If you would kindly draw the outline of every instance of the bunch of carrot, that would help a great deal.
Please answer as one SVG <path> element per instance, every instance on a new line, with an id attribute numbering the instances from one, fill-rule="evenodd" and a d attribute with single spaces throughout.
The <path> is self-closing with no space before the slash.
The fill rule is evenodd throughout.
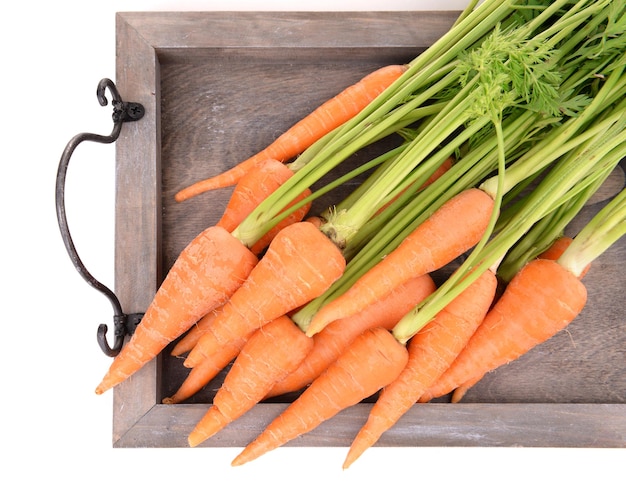
<path id="1" fill-rule="evenodd" d="M 377 401 L 347 455 L 346 468 L 416 403 L 455 391 L 455 401 L 487 372 L 520 356 L 568 325 L 584 307 L 587 293 L 581 280 L 589 264 L 626 233 L 624 191 L 563 249 L 563 230 L 626 154 L 625 6 L 606 0 L 560 0 L 541 2 L 486 0 L 478 8 L 473 1 L 443 38 L 408 64 L 379 69 L 322 106 L 259 153 L 231 170 L 187 187 L 175 196 L 180 201 L 219 187 L 235 186 L 222 220 L 205 230 L 185 248 L 159 288 L 141 323 L 96 390 L 99 394 L 124 381 L 176 339 L 173 354 L 183 356 L 190 375 L 166 403 L 180 403 L 198 391 L 233 362 L 212 406 L 189 435 L 189 444 L 196 447 L 266 398 L 303 389 L 303 393 L 232 462 L 238 466 L 311 430 L 344 409 L 378 393 Z M 316 190 L 319 180 L 357 151 L 397 132 L 403 143 Z M 356 190 L 320 217 L 307 217 L 312 201 L 367 170 L 373 172 Z M 454 264 L 454 272 L 438 286 L 430 275 Z M 502 296 L 496 294 L 498 277 L 507 284 Z"/>

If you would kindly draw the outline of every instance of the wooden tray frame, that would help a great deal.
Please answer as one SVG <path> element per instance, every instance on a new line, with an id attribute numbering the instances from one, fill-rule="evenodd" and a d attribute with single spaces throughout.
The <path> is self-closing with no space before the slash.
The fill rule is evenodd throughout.
<path id="1" fill-rule="evenodd" d="M 385 51 L 407 53 L 429 46 L 447 30 L 455 18 L 455 12 L 295 12 L 131 13 L 116 14 L 116 84 L 124 100 L 141 102 L 146 107 L 146 116 L 139 122 L 125 125 L 116 146 L 116 292 L 126 312 L 143 312 L 151 299 L 161 277 L 162 232 L 160 63 L 170 57 L 197 59 L 211 50 L 245 46 L 253 49 L 280 48 L 310 52 L 317 49 L 328 52 L 348 50 L 357 55 Z M 378 441 L 380 446 L 504 446 L 559 447 L 626 447 L 626 408 L 625 404 L 547 403 L 449 404 L 432 403 L 414 408 Z M 158 358 L 113 391 L 113 447 L 187 447 L 186 436 L 207 409 L 207 404 L 164 405 L 160 403 L 159 382 L 161 375 L 161 362 Z M 345 411 L 313 431 L 287 444 L 298 446 L 347 446 L 366 417 L 370 404 L 363 403 Z M 254 438 L 266 424 L 284 409 L 285 403 L 265 403 L 260 405 L 202 445 L 220 447 L 242 447 Z M 279 37 L 272 33 L 286 26 L 290 28 Z"/>

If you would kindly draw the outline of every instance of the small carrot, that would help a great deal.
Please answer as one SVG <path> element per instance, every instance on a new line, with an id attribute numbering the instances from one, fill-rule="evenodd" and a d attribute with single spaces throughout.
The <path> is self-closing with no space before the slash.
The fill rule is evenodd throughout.
<path id="1" fill-rule="evenodd" d="M 269 158 L 285 162 L 302 152 L 319 139 L 356 115 L 404 73 L 408 67 L 404 65 L 390 65 L 381 68 L 369 74 L 355 84 L 345 89 L 337 95 L 324 103 L 281 135 L 265 149 L 225 172 L 216 176 L 195 183 L 176 193 L 175 199 L 180 202 L 210 190 L 231 186 L 237 183 L 239 179 L 261 162 Z"/>
<path id="2" fill-rule="evenodd" d="M 241 222 L 262 200 L 278 188 L 291 177 L 294 173 L 280 161 L 273 159 L 266 159 L 244 175 L 238 182 L 233 191 L 222 216 L 216 224 L 231 232 L 238 226 Z"/>
<path id="3" fill-rule="evenodd" d="M 185 333 L 184 337 L 175 344 L 171 351 L 171 356 L 180 356 L 191 351 L 202 335 L 208 331 L 213 321 L 220 312 L 221 312 L 223 305 L 221 305 L 210 312 L 206 314 Z"/>
<path id="4" fill-rule="evenodd" d="M 407 363 L 408 355 L 406 348 L 398 342 L 388 330 L 381 328 L 375 328 L 366 331 L 356 338 L 349 348 L 292 403 L 288 406 L 286 410 L 268 425 L 262 433 L 252 442 L 233 460 L 232 465 L 241 465 L 259 457 L 263 454 L 282 445 L 295 438 L 312 430 L 344 409 L 354 405 L 375 393 L 396 378 Z"/>
<path id="5" fill-rule="evenodd" d="M 586 303 L 587 293 L 583 283 L 573 274 L 555 261 L 546 259 L 535 259 L 526 264 L 513 278 L 498 301 L 494 305 L 460 354 L 450 367 L 427 392 L 419 401 L 423 402 L 445 395 L 464 384 L 474 382 L 486 373 L 514 360 L 526 353 L 535 346 L 545 341 L 564 328 L 580 313 Z"/>
<path id="6" fill-rule="evenodd" d="M 388 294 L 391 290 L 411 277 L 417 276 L 431 272 L 444 266 L 477 244 L 487 229 L 494 206 L 494 200 L 486 193 L 476 188 L 470 188 L 456 195 L 445 203 L 426 220 L 407 236 L 400 245 L 363 275 L 343 294 L 323 306 L 312 319 L 307 329 L 307 334 L 312 335 L 322 330 L 326 325 L 335 320 L 355 313 Z"/>
<path id="7" fill-rule="evenodd" d="M 264 398 L 270 388 L 298 366 L 313 347 L 313 339 L 309 337 L 287 316 L 282 316 L 256 330 L 245 344 L 230 369 L 222 385 L 214 397 L 213 405 L 197 424 L 188 437 L 189 445 L 195 447 L 244 414 L 258 402 Z"/>
<path id="8" fill-rule="evenodd" d="M 201 363 L 191 369 L 184 381 L 173 395 L 163 399 L 163 404 L 175 404 L 180 403 L 190 398 L 201 390 L 223 370 L 227 367 L 227 365 L 237 357 L 248 338 L 243 338 L 229 343 L 213 356 L 206 359 Z"/>
<path id="9" fill-rule="evenodd" d="M 482 379 L 484 375 L 480 375 L 474 379 L 466 382 L 457 387 L 452 393 L 450 403 L 456 403 L 460 402 L 470 388 L 471 388 L 475 385 Z"/>
<path id="10" fill-rule="evenodd" d="M 314 225 L 308 222 L 298 222 L 280 231 L 272 241 L 267 251 L 240 287 L 224 305 L 223 311 L 214 321 L 209 332 L 205 333 L 189 354 L 184 363 L 190 369 L 231 341 L 245 336 L 252 331 L 301 306 L 322 293 L 341 276 L 345 268 L 345 260 L 336 246 Z"/>
<path id="11" fill-rule="evenodd" d="M 388 296 L 369 306 L 361 312 L 333 322 L 311 338 L 314 343 L 311 351 L 299 366 L 281 381 L 274 385 L 267 395 L 268 398 L 302 389 L 320 375 L 331 363 L 335 361 L 357 336 L 366 330 L 376 327 L 380 327 L 391 330 L 403 315 L 433 292 L 436 287 L 430 275 L 426 274 L 409 280 L 392 291 Z"/>
<path id="12" fill-rule="evenodd" d="M 100 384 L 96 387 L 96 393 L 101 394 L 126 379 L 155 357 L 172 341 L 180 336 L 204 315 L 227 300 L 239 287 L 258 262 L 257 257 L 237 239 L 220 227 L 209 227 L 191 241 L 180 254 L 166 276 L 129 341 L 115 358 Z"/>
<path id="13" fill-rule="evenodd" d="M 343 465 L 344 469 L 348 468 L 362 453 L 370 447 L 414 405 L 421 395 L 451 364 L 484 318 L 493 300 L 497 284 L 497 278 L 493 271 L 488 269 L 439 312 L 436 317 L 411 338 L 408 344 L 409 359 L 406 366 L 399 376 L 382 390 L 376 402 L 370 411 L 368 419 L 353 441 Z"/>

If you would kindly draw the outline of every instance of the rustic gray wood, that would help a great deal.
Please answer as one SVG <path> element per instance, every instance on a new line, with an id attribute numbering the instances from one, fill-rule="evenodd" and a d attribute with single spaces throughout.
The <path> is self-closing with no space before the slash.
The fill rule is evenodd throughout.
<path id="1" fill-rule="evenodd" d="M 454 12 L 212 12 L 142 12 L 117 14 L 116 83 L 123 99 L 144 103 L 147 115 L 140 121 L 125 126 L 117 143 L 116 224 L 116 291 L 126 312 L 144 312 L 162 278 L 180 251 L 198 232 L 217 221 L 231 190 L 216 191 L 177 205 L 172 198 L 177 190 L 201 178 L 218 173 L 259 150 L 292 123 L 349 84 L 382 64 L 407 62 L 440 37 L 454 21 Z M 489 374 L 456 405 L 441 401 L 417 406 L 380 440 L 379 445 L 410 446 L 521 446 L 625 447 L 626 440 L 626 324 L 625 279 L 626 241 L 622 240 L 593 265 L 585 280 L 589 290 L 589 305 L 569 328 L 519 360 Z M 207 409 L 223 377 L 218 377 L 187 404 L 170 407 L 159 402 L 176 389 L 187 372 L 181 361 L 165 353 L 114 390 L 113 445 L 117 447 L 187 447 L 186 436 Z M 347 410 L 289 445 L 318 446 L 347 446 L 366 417 L 370 400 Z M 244 446 L 290 401 L 289 397 L 261 404 L 203 445 L 211 446 Z M 623 170 L 618 170 L 602 192 L 571 227 L 572 234 L 623 184 Z M 316 203 L 317 211 L 334 202 L 333 194 Z"/>

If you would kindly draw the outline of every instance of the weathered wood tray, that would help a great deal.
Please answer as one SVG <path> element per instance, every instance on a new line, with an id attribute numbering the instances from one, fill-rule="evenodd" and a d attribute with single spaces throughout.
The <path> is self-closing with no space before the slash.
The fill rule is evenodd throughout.
<path id="1" fill-rule="evenodd" d="M 200 231 L 218 220 L 230 190 L 212 192 L 177 205 L 173 199 L 174 192 L 196 180 L 220 172 L 260 149 L 296 120 L 352 82 L 382 64 L 409 61 L 448 30 L 457 15 L 453 12 L 404 12 L 260 13 L 254 12 L 170 13 L 118 13 L 116 30 L 117 46 L 116 84 L 123 98 L 144 104 L 147 115 L 140 121 L 125 126 L 117 142 L 116 223 L 116 291 L 125 312 L 144 312 L 160 282 L 182 248 Z M 620 242 L 595 263 L 585 279 L 590 292 L 589 305 L 572 326 L 519 360 L 488 375 L 458 405 L 442 400 L 416 406 L 377 443 L 383 446 L 489 446 L 626 447 L 626 284 L 623 272 L 626 265 L 626 242 Z M 185 405 L 161 405 L 160 400 L 175 391 L 186 373 L 181 361 L 165 353 L 114 390 L 113 443 L 115 447 L 187 447 L 187 435 L 209 406 L 221 379 L 215 381 Z M 371 402 L 362 402 L 288 445 L 302 446 L 348 446 L 367 414 Z M 262 403 L 203 445 L 210 446 L 246 446 L 290 401 L 285 399 Z M 616 175 L 615 186 L 623 187 L 622 175 Z M 317 204 L 318 212 L 333 200 Z"/>

